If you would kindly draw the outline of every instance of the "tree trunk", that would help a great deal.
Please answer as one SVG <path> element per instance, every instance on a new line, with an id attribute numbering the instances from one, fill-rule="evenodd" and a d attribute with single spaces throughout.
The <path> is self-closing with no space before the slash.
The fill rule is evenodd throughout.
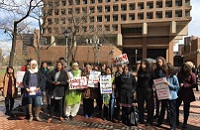
<path id="1" fill-rule="evenodd" d="M 13 36 L 12 41 L 12 46 L 10 54 L 9 65 L 10 66 L 14 67 L 13 66 L 14 59 L 16 44 L 17 30 L 17 23 L 18 22 L 14 21 L 14 30 L 12 36 Z"/>

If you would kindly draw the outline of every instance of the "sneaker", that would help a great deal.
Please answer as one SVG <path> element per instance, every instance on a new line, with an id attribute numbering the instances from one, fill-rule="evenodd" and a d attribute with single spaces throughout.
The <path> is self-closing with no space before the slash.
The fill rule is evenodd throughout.
<path id="1" fill-rule="evenodd" d="M 89 115 L 85 114 L 85 118 L 88 118 L 88 116 Z"/>
<path id="2" fill-rule="evenodd" d="M 67 117 L 66 115 L 65 120 L 69 120 L 70 119 L 68 115 Z"/>

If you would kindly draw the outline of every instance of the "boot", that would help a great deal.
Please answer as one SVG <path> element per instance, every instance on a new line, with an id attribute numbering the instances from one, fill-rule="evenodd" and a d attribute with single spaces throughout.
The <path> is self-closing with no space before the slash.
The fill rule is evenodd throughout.
<path id="1" fill-rule="evenodd" d="M 28 104 L 28 108 L 29 118 L 28 122 L 31 122 L 33 119 L 32 108 L 32 104 Z"/>
<path id="2" fill-rule="evenodd" d="M 41 106 L 37 106 L 35 109 L 35 117 L 37 121 L 42 121 L 42 119 L 40 119 L 39 115 L 41 110 Z"/>

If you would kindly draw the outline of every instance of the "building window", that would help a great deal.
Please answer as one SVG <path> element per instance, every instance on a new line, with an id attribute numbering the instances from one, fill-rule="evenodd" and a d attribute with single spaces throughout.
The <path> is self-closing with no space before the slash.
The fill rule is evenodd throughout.
<path id="1" fill-rule="evenodd" d="M 87 0 L 83 0 L 83 4 L 87 4 Z"/>
<path id="2" fill-rule="evenodd" d="M 79 5 L 80 5 L 80 0 L 75 0 L 76 4 Z"/>
<path id="3" fill-rule="evenodd" d="M 147 2 L 147 9 L 152 9 L 153 7 L 153 2 Z"/>
<path id="4" fill-rule="evenodd" d="M 87 32 L 87 27 L 83 26 L 82 28 L 83 32 Z"/>
<path id="5" fill-rule="evenodd" d="M 90 32 L 94 32 L 94 26 L 89 26 L 89 28 Z"/>
<path id="6" fill-rule="evenodd" d="M 59 2 L 55 2 L 54 4 L 56 8 L 57 7 L 59 6 Z"/>
<path id="7" fill-rule="evenodd" d="M 91 17 L 90 18 L 90 22 L 94 22 L 94 16 L 93 16 Z"/>
<path id="8" fill-rule="evenodd" d="M 76 19 L 76 23 L 79 23 L 80 21 L 80 17 L 77 17 Z"/>
<path id="9" fill-rule="evenodd" d="M 110 6 L 106 6 L 105 9 L 106 12 L 110 12 Z"/>
<path id="10" fill-rule="evenodd" d="M 52 2 L 49 2 L 48 5 L 49 8 L 52 8 L 53 6 Z"/>
<path id="11" fill-rule="evenodd" d="M 80 14 L 80 8 L 76 8 L 76 10 L 75 8 L 76 14 Z"/>
<path id="12" fill-rule="evenodd" d="M 59 10 L 57 9 L 55 9 L 54 12 L 55 15 L 59 15 Z"/>
<path id="13" fill-rule="evenodd" d="M 97 25 L 97 31 L 102 31 L 102 25 Z"/>
<path id="14" fill-rule="evenodd" d="M 129 4 L 129 10 L 135 10 L 135 4 Z"/>
<path id="15" fill-rule="evenodd" d="M 175 12 L 175 16 L 178 17 L 182 17 L 182 10 L 176 10 Z"/>
<path id="16" fill-rule="evenodd" d="M 90 0 L 90 4 L 94 4 L 95 2 L 95 0 Z"/>
<path id="17" fill-rule="evenodd" d="M 190 16 L 190 10 L 186 10 L 185 12 L 185 16 L 188 17 Z"/>
<path id="18" fill-rule="evenodd" d="M 108 16 L 105 16 L 105 20 L 106 22 L 110 22 L 110 15 L 106 15 Z"/>
<path id="19" fill-rule="evenodd" d="M 48 23 L 48 24 L 52 24 L 52 19 L 47 19 Z"/>
<path id="20" fill-rule="evenodd" d="M 70 23 L 72 23 L 72 18 L 68 18 L 68 23 L 72 24 Z"/>
<path id="21" fill-rule="evenodd" d="M 121 21 L 126 21 L 126 14 L 122 14 L 124 15 L 121 15 Z"/>
<path id="22" fill-rule="evenodd" d="M 87 23 L 87 16 L 83 16 L 82 19 L 83 23 Z"/>
<path id="23" fill-rule="evenodd" d="M 59 30 L 56 26 L 54 29 L 54 33 L 57 34 L 59 33 Z"/>
<path id="24" fill-rule="evenodd" d="M 113 15 L 113 21 L 118 21 L 118 15 Z"/>
<path id="25" fill-rule="evenodd" d="M 182 0 L 176 0 L 175 3 L 176 6 L 182 6 Z"/>
<path id="26" fill-rule="evenodd" d="M 162 8 L 162 1 L 157 1 L 156 4 L 156 8 Z"/>
<path id="27" fill-rule="evenodd" d="M 62 9 L 61 12 L 62 15 L 66 15 L 66 10 L 64 9 Z"/>
<path id="28" fill-rule="evenodd" d="M 72 14 L 72 8 L 68 8 L 68 14 Z"/>
<path id="29" fill-rule="evenodd" d="M 107 3 L 111 1 L 112 0 L 105 0 L 106 2 Z"/>
<path id="30" fill-rule="evenodd" d="M 66 31 L 65 27 L 61 27 L 60 29 L 62 33 Z"/>
<path id="31" fill-rule="evenodd" d="M 48 33 L 52 33 L 52 28 L 49 27 L 48 29 Z"/>
<path id="32" fill-rule="evenodd" d="M 144 3 L 138 3 L 138 9 L 144 9 Z"/>
<path id="33" fill-rule="evenodd" d="M 82 7 L 82 11 L 83 13 L 87 13 L 87 7 Z"/>
<path id="34" fill-rule="evenodd" d="M 158 12 L 156 12 L 156 18 L 161 19 L 162 17 L 162 12 L 160 11 Z"/>
<path id="35" fill-rule="evenodd" d="M 105 27 L 104 25 L 105 31 L 110 31 L 110 26 L 109 25 L 105 25 Z"/>
<path id="36" fill-rule="evenodd" d="M 98 0 L 98 3 L 102 3 L 102 0 Z"/>
<path id="37" fill-rule="evenodd" d="M 102 16 L 97 16 L 97 22 L 102 22 Z"/>
<path id="38" fill-rule="evenodd" d="M 114 31 L 118 31 L 118 25 L 114 25 L 112 26 L 113 30 Z"/>
<path id="39" fill-rule="evenodd" d="M 190 0 L 185 0 L 185 6 L 190 6 Z"/>
<path id="40" fill-rule="evenodd" d="M 94 7 L 90 7 L 90 13 L 94 13 L 95 9 Z"/>
<path id="41" fill-rule="evenodd" d="M 167 18 L 172 18 L 172 11 L 166 11 L 165 16 Z"/>
<path id="42" fill-rule="evenodd" d="M 148 12 L 147 15 L 147 19 L 153 19 L 153 12 Z"/>
<path id="43" fill-rule="evenodd" d="M 68 5 L 73 5 L 73 0 L 68 0 Z"/>
<path id="44" fill-rule="evenodd" d="M 102 6 L 98 6 L 97 9 L 100 14 L 102 11 Z"/>
<path id="45" fill-rule="evenodd" d="M 118 5 L 114 5 L 113 7 L 113 11 L 118 11 Z"/>
<path id="46" fill-rule="evenodd" d="M 129 14 L 129 20 L 135 20 L 135 14 Z"/>
<path id="47" fill-rule="evenodd" d="M 121 5 L 121 11 L 126 11 L 127 9 L 127 5 Z"/>
<path id="48" fill-rule="evenodd" d="M 66 24 L 66 19 L 65 18 L 61 18 L 61 20 L 62 24 Z"/>
<path id="49" fill-rule="evenodd" d="M 143 20 L 144 18 L 144 13 L 138 13 L 138 20 Z"/>
<path id="50" fill-rule="evenodd" d="M 52 16 L 52 10 L 50 8 L 48 11 L 48 16 Z"/>
<path id="51" fill-rule="evenodd" d="M 62 2 L 62 6 L 66 6 L 66 1 L 62 1 L 61 4 Z"/>
<path id="52" fill-rule="evenodd" d="M 167 2 L 166 0 L 166 7 L 172 7 L 172 0 L 168 0 Z"/>
<path id="53" fill-rule="evenodd" d="M 54 21 L 55 24 L 59 24 L 59 19 L 57 18 L 55 18 Z"/>

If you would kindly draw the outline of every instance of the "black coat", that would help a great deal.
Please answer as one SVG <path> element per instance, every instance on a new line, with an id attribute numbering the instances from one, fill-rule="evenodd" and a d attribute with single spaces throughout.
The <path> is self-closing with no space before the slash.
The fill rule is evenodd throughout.
<path id="1" fill-rule="evenodd" d="M 55 82 L 55 76 L 57 72 L 58 71 L 54 70 L 49 74 L 49 76 L 47 80 L 49 84 L 47 87 L 49 88 L 47 88 L 48 90 L 48 94 L 51 95 L 56 94 L 53 96 L 59 97 L 63 97 L 65 94 L 65 90 L 67 89 L 65 89 L 67 86 L 67 79 L 68 81 L 67 73 L 63 70 L 61 70 L 59 77 L 57 80 L 58 82 L 62 82 L 61 83 L 60 85 L 54 85 L 53 82 Z"/>
<path id="2" fill-rule="evenodd" d="M 118 90 L 119 94 L 118 92 L 119 96 L 119 101 L 122 106 L 127 106 L 127 107 L 131 105 L 132 104 L 134 100 L 134 95 L 133 97 L 136 87 L 136 81 L 134 76 L 130 73 L 127 75 L 123 74 L 120 76 L 119 87 L 119 92 Z"/>
<path id="3" fill-rule="evenodd" d="M 141 90 L 144 91 L 148 89 L 148 90 L 151 89 L 152 89 L 153 81 L 153 76 L 151 72 L 142 71 L 138 71 L 138 75 L 137 76 L 138 80 L 137 85 L 137 90 Z"/>

